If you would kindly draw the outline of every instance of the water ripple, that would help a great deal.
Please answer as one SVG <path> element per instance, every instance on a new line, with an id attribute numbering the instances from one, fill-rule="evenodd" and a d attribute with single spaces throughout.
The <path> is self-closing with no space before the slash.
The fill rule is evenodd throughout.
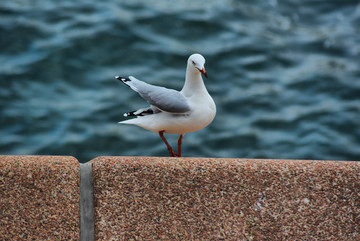
<path id="1" fill-rule="evenodd" d="M 7 1 L 0 6 L 0 63 L 0 154 L 50 154 L 73 155 L 83 161 L 102 155 L 167 155 L 167 151 L 157 134 L 145 131 L 137 127 L 121 126 L 116 123 L 124 119 L 122 113 L 147 105 L 140 97 L 114 79 L 114 75 L 133 75 L 154 84 L 180 89 L 183 83 L 186 58 L 193 52 L 201 52 L 207 59 L 206 67 L 210 78 L 205 81 L 217 104 L 218 113 L 213 123 L 202 131 L 187 134 L 184 139 L 183 154 L 190 156 L 360 160 L 360 130 L 358 122 L 360 118 L 360 40 L 358 28 L 360 21 L 360 4 L 349 1 L 340 3 L 304 1 L 261 1 L 245 2 L 229 0 L 175 1 L 162 0 L 151 3 L 142 0 L 117 2 L 111 1 L 96 3 L 84 0 L 76 1 Z M 169 136 L 169 142 L 176 144 L 177 136 Z"/>

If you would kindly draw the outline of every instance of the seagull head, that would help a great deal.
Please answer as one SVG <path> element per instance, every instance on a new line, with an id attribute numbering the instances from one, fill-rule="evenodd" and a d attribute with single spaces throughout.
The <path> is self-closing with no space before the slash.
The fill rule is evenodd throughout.
<path id="1" fill-rule="evenodd" d="M 206 78 L 208 77 L 204 67 L 205 63 L 205 60 L 203 56 L 199 54 L 193 54 L 189 57 L 188 62 L 188 68 L 193 71 L 191 72 L 199 73 L 199 72 L 203 74 Z"/>

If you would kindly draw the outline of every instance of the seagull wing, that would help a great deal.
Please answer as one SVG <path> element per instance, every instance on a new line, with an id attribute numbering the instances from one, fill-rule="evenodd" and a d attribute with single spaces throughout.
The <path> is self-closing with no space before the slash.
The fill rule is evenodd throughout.
<path id="1" fill-rule="evenodd" d="M 190 111 L 191 109 L 186 99 L 183 94 L 178 91 L 159 86 L 151 85 L 139 80 L 132 76 L 128 78 L 120 77 L 115 77 L 135 91 L 151 105 L 155 106 L 162 111 L 177 114 L 186 113 Z"/>

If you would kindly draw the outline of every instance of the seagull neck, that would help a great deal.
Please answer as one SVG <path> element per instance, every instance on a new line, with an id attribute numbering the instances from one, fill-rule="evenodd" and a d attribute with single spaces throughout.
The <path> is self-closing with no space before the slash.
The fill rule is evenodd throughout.
<path id="1" fill-rule="evenodd" d="M 198 93 L 202 91 L 207 91 L 200 73 L 188 72 L 187 72 L 184 86 L 181 92 L 186 96 L 188 95 L 192 95 L 196 89 L 197 94 Z"/>

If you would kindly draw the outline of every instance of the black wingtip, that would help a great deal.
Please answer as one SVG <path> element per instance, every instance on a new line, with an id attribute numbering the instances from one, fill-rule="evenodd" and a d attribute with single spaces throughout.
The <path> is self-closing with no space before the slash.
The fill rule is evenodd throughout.
<path id="1" fill-rule="evenodd" d="M 119 76 L 115 76 L 115 78 L 123 82 L 126 82 L 131 80 L 128 78 L 123 77 Z"/>

